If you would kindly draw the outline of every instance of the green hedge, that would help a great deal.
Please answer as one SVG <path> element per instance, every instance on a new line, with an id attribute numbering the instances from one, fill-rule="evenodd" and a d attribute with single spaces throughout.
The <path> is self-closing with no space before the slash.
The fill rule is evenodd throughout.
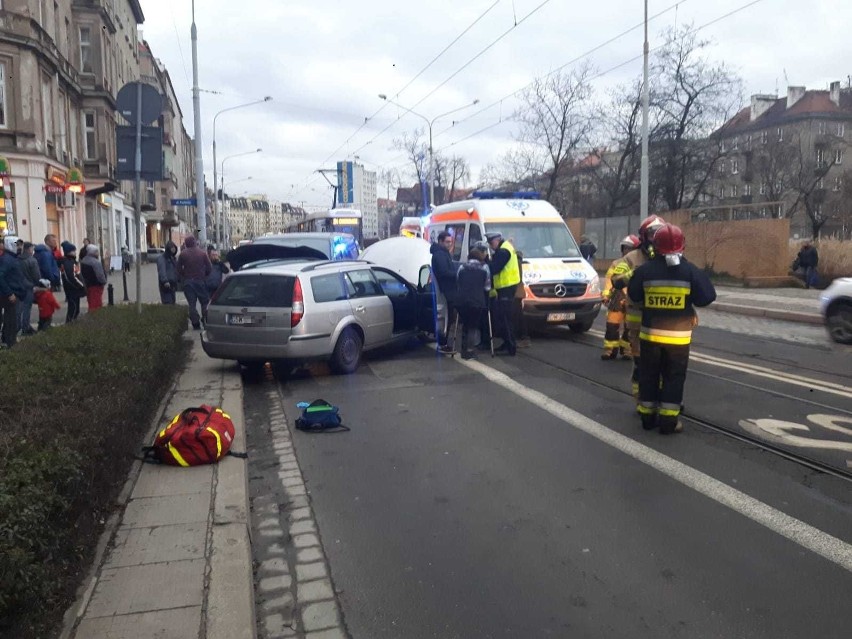
<path id="1" fill-rule="evenodd" d="M 53 634 L 92 558 L 95 544 L 164 394 L 185 358 L 186 344 L 182 337 L 187 325 L 186 309 L 178 306 L 145 306 L 140 316 L 134 306 L 108 307 L 69 326 L 59 326 L 22 341 L 13 349 L 0 351 L 0 566 L 0 636 L 45 637 Z"/>

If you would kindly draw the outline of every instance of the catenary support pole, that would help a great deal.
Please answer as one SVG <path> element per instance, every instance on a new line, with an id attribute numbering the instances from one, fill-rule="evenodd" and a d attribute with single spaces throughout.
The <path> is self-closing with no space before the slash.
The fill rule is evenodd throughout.
<path id="1" fill-rule="evenodd" d="M 203 151 L 201 127 L 200 94 L 198 79 L 197 30 L 195 19 L 195 0 L 192 1 L 192 20 L 191 31 L 192 49 L 193 83 L 194 137 L 196 182 L 196 207 L 198 219 L 198 225 L 199 241 L 204 248 L 207 244 L 207 231 Z"/>
<path id="2" fill-rule="evenodd" d="M 642 134 L 640 188 L 640 219 L 645 219 L 649 213 L 649 142 L 648 138 L 649 132 L 649 77 L 648 66 L 649 62 L 648 23 L 648 0 L 644 0 L 644 29 L 643 62 L 642 107 Z"/>
<path id="3" fill-rule="evenodd" d="M 136 128 L 134 169 L 135 173 L 134 196 L 134 217 L 136 241 L 136 305 L 137 313 L 141 313 L 142 309 L 141 302 L 142 289 L 141 264 L 141 185 L 142 153 L 141 149 L 142 137 L 142 83 L 137 81 Z"/>

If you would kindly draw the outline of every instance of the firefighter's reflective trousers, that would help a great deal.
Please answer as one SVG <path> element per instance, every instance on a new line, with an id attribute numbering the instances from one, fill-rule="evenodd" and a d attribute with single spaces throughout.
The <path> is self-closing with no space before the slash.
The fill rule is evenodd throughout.
<path id="1" fill-rule="evenodd" d="M 621 353 L 626 359 L 632 356 L 632 350 L 630 341 L 630 332 L 628 327 L 625 323 L 626 313 L 621 310 L 609 310 L 607 314 L 604 342 L 603 357 L 615 358 Z"/>
<path id="2" fill-rule="evenodd" d="M 638 410 L 644 427 L 649 430 L 659 425 L 661 432 L 673 432 L 680 416 L 684 387 L 688 365 L 690 344 L 680 345 L 662 344 L 643 339 L 641 345 L 638 370 L 639 396 Z"/>

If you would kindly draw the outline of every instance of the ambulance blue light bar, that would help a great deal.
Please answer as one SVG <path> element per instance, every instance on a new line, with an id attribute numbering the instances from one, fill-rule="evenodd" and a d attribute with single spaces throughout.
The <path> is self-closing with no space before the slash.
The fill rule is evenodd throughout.
<path id="1" fill-rule="evenodd" d="M 540 193 L 532 191 L 514 192 L 488 191 L 476 191 L 470 196 L 474 199 L 522 199 L 535 200 L 540 199 Z"/>

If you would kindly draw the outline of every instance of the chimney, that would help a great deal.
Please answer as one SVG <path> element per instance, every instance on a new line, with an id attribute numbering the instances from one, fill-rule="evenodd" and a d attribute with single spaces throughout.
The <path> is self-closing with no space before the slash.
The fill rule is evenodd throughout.
<path id="1" fill-rule="evenodd" d="M 840 81 L 835 81 L 830 84 L 830 99 L 836 106 L 840 106 Z"/>
<path id="2" fill-rule="evenodd" d="M 751 98 L 750 121 L 754 121 L 774 105 L 777 100 L 777 96 L 773 95 L 753 95 Z"/>
<path id="3" fill-rule="evenodd" d="M 805 95 L 806 91 L 806 87 L 794 86 L 788 86 L 787 100 L 787 104 L 786 108 L 789 109 L 799 101 Z"/>

